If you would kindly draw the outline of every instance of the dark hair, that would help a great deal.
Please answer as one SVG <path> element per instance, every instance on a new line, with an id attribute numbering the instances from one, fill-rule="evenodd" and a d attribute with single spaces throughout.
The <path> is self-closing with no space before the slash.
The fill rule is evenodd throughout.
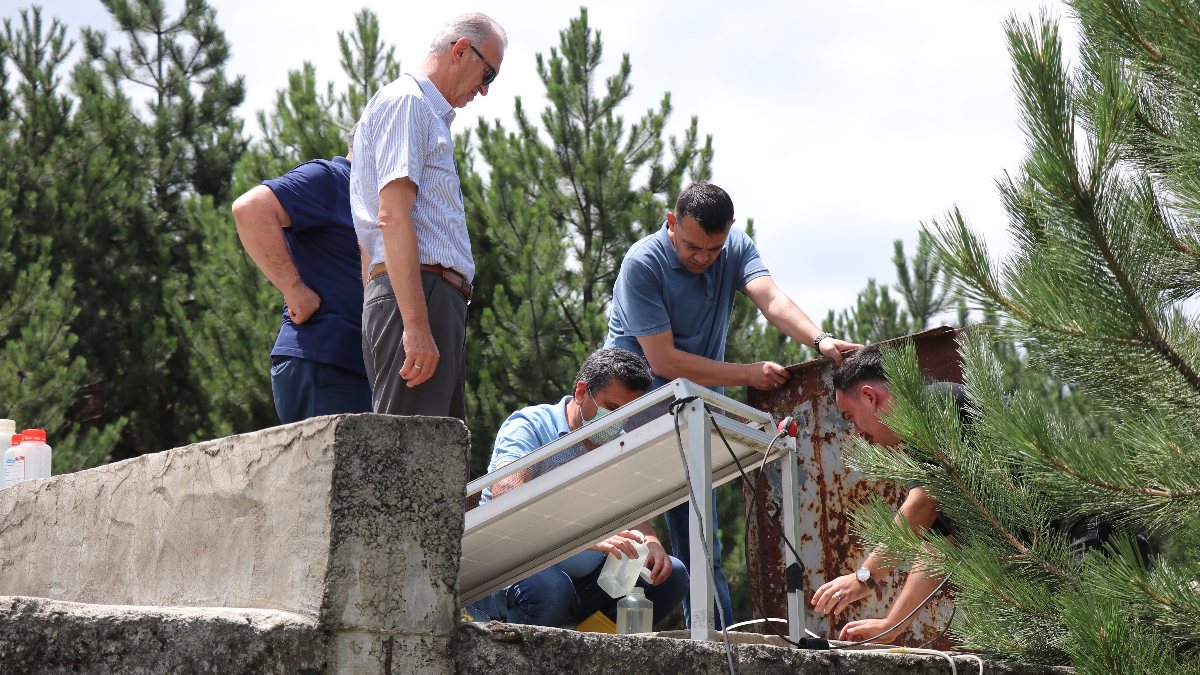
<path id="1" fill-rule="evenodd" d="M 675 207 L 675 217 L 681 220 L 686 216 L 693 218 L 709 234 L 721 234 L 729 230 L 734 218 L 734 209 L 730 196 L 721 188 L 708 182 L 697 182 L 689 186 L 679 195 Z"/>
<path id="2" fill-rule="evenodd" d="M 882 354 L 877 344 L 862 347 L 844 357 L 840 365 L 834 370 L 833 383 L 835 390 L 845 392 L 855 385 L 867 381 L 873 380 L 887 382 L 883 366 Z"/>
<path id="3" fill-rule="evenodd" d="M 635 391 L 644 392 L 649 388 L 653 378 L 648 363 L 640 356 L 630 351 L 619 348 L 604 348 L 593 352 L 583 363 L 575 379 L 576 383 L 582 380 L 592 393 L 602 389 L 614 380 Z"/>

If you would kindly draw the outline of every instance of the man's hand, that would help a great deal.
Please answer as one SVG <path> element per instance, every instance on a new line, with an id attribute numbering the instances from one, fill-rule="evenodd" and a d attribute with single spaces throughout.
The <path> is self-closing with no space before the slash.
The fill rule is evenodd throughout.
<path id="1" fill-rule="evenodd" d="M 842 352 L 855 350 L 862 347 L 862 345 L 830 337 L 821 341 L 819 345 L 819 350 L 822 355 L 832 359 L 835 363 L 840 364 L 842 360 Z"/>
<path id="2" fill-rule="evenodd" d="M 284 300 L 287 305 L 290 320 L 297 325 L 303 324 L 316 313 L 321 304 L 321 297 L 303 282 L 299 282 L 296 286 L 284 294 Z"/>
<path id="3" fill-rule="evenodd" d="M 856 574 L 848 574 L 836 578 L 826 583 L 817 589 L 812 598 L 812 604 L 815 610 L 829 614 L 838 614 L 852 603 L 866 596 L 868 591 L 866 584 L 857 580 Z"/>
<path id="4" fill-rule="evenodd" d="M 653 585 L 659 585 L 671 576 L 672 568 L 672 562 L 662 545 L 655 540 L 651 539 L 646 543 L 649 550 L 645 567 L 650 568 L 651 574 L 650 583 Z"/>
<path id="5" fill-rule="evenodd" d="M 789 379 L 790 375 L 784 367 L 776 363 L 764 361 L 745 365 L 749 372 L 748 385 L 754 388 L 762 390 L 770 390 L 779 387 Z"/>
<path id="6" fill-rule="evenodd" d="M 424 383 L 434 374 L 440 358 L 440 354 L 428 324 L 421 326 L 405 326 L 402 339 L 405 355 L 405 359 L 399 373 L 401 377 L 407 381 L 407 387 L 412 388 Z"/>
<path id="7" fill-rule="evenodd" d="M 875 618 L 852 621 L 843 626 L 839 634 L 839 639 L 845 641 L 858 641 L 873 638 L 873 641 L 887 642 L 899 636 L 904 630 L 905 626 L 899 626 L 882 635 L 878 635 L 891 627 L 888 619 Z"/>
<path id="8" fill-rule="evenodd" d="M 613 554 L 620 558 L 637 558 L 637 552 L 634 545 L 638 541 L 638 534 L 631 530 L 625 530 L 604 540 L 588 549 L 598 551 L 606 555 Z"/>

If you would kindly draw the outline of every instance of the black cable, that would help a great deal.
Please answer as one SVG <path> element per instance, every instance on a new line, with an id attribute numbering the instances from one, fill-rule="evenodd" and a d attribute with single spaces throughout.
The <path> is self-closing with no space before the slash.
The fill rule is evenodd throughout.
<path id="1" fill-rule="evenodd" d="M 753 498 L 752 506 L 762 501 L 755 484 L 750 481 L 739 460 L 708 407 L 702 402 L 707 414 L 744 480 L 750 485 Z M 949 574 L 940 584 L 907 615 L 888 629 L 870 638 L 839 647 L 829 647 L 833 649 L 840 649 L 865 643 L 887 634 L 916 614 L 926 604 L 945 586 L 949 579 Z M 781 539 L 791 551 L 797 561 L 801 560 L 800 555 L 785 534 L 781 524 L 777 523 L 773 519 L 768 519 L 778 532 Z M 776 636 L 797 647 L 808 648 L 809 645 L 800 643 L 775 632 L 768 621 L 767 626 Z M 761 466 L 765 466 L 765 462 L 771 446 L 769 445 Z M 756 605 L 756 609 L 766 618 L 761 608 Z M 781 436 L 782 432 L 772 440 L 772 444 Z"/>
<path id="2" fill-rule="evenodd" d="M 947 575 L 932 592 L 928 595 L 911 611 L 907 615 L 887 629 L 880 633 L 868 638 L 836 647 L 831 646 L 832 649 L 845 649 L 868 643 L 885 635 L 891 632 L 912 617 L 930 601 L 935 596 L 942 590 L 948 582 L 950 577 Z"/>
<path id="3" fill-rule="evenodd" d="M 956 604 L 952 604 L 951 614 L 946 621 L 945 625 L 941 631 L 931 639 L 927 640 L 916 648 L 921 649 L 926 647 L 942 637 L 946 634 L 951 626 L 956 613 Z"/>
<path id="4" fill-rule="evenodd" d="M 689 488 L 689 497 L 697 517 L 701 518 L 700 513 L 690 486 L 691 482 L 679 427 L 679 410 L 688 403 L 698 400 L 700 396 L 690 396 L 676 401 L 669 405 L 669 411 L 673 414 L 677 441 Z M 763 500 L 756 486 L 749 478 L 714 416 L 702 400 L 701 404 L 730 455 L 742 478 L 750 486 L 753 499 L 752 506 Z M 872 637 L 836 647 L 830 645 L 829 649 L 844 649 L 868 643 L 891 632 L 914 615 L 945 587 L 949 580 L 948 574 L 938 586 L 907 615 L 884 631 Z M 786 535 L 781 525 L 772 519 L 768 519 L 797 561 L 802 560 L 798 552 Z M 806 648 L 810 646 L 777 633 L 775 635 L 793 646 Z M 727 656 L 731 673 L 733 672 L 732 658 L 729 652 L 728 638 L 725 634 Z M 763 467 L 773 444 L 783 433 L 779 433 L 772 441 L 764 455 Z M 718 601 L 717 608 L 722 617 L 722 624 L 727 625 Z M 710 551 L 701 531 L 702 542 L 706 547 L 706 553 Z M 761 608 L 756 604 L 755 609 L 766 618 Z M 710 558 L 708 565 L 710 576 L 712 563 Z M 768 629 L 773 631 L 773 626 L 767 621 Z M 723 629 L 721 633 L 726 634 L 728 629 Z"/>

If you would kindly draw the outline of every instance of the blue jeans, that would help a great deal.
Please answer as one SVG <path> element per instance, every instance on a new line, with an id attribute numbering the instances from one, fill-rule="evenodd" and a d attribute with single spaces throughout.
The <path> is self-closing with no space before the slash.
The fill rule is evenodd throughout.
<path id="1" fill-rule="evenodd" d="M 370 386 L 365 376 L 334 365 L 317 362 L 297 357 L 273 356 L 271 371 L 272 392 L 277 413 L 281 422 L 285 424 L 317 416 L 344 413 L 359 413 L 372 411 Z"/>
<path id="2" fill-rule="evenodd" d="M 596 584 L 603 565 L 599 565 L 584 577 L 573 579 L 565 572 L 553 566 L 492 594 L 472 604 L 468 610 L 474 615 L 515 624 L 527 624 L 558 627 L 572 627 L 599 610 L 615 622 L 617 601 Z M 672 556 L 672 572 L 666 580 L 654 587 L 641 579 L 636 584 L 645 589 L 646 596 L 653 604 L 653 623 L 658 626 L 688 594 L 690 578 L 685 565 Z"/>
<path id="3" fill-rule="evenodd" d="M 715 596 L 716 603 L 720 603 L 726 623 L 722 623 L 720 613 L 714 613 L 714 626 L 719 630 L 734 623 L 728 584 L 722 568 L 722 556 L 719 538 L 715 534 L 717 528 L 716 493 L 714 489 L 712 500 L 712 529 L 706 538 L 711 548 Z M 690 521 L 693 511 L 690 500 L 667 511 L 664 516 L 668 526 L 672 554 L 681 560 L 690 569 L 694 569 L 690 562 Z M 690 629 L 690 596 L 683 599 L 683 608 L 686 624 Z"/>

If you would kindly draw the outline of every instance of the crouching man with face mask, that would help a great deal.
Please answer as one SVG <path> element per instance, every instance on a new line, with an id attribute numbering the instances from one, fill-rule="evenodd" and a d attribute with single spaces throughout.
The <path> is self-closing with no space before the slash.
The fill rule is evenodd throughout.
<path id="1" fill-rule="evenodd" d="M 596 584 L 605 558 L 610 553 L 632 557 L 637 555 L 633 544 L 640 533 L 650 550 L 645 565 L 650 571 L 650 580 L 637 581 L 654 605 L 654 622 L 656 626 L 681 603 L 688 590 L 690 579 L 684 564 L 666 553 L 649 520 L 611 537 L 567 559 L 474 603 L 467 610 L 475 619 L 570 628 L 599 610 L 615 621 L 617 599 L 612 598 Z M 492 472 L 640 397 L 650 386 L 652 375 L 646 362 L 634 353 L 617 347 L 595 351 L 584 363 L 576 377 L 573 393 L 556 403 L 531 406 L 511 414 L 498 431 L 489 468 Z M 590 436 L 589 440 L 492 485 L 481 497 L 482 504 L 616 437 L 621 428 L 615 427 Z"/>

